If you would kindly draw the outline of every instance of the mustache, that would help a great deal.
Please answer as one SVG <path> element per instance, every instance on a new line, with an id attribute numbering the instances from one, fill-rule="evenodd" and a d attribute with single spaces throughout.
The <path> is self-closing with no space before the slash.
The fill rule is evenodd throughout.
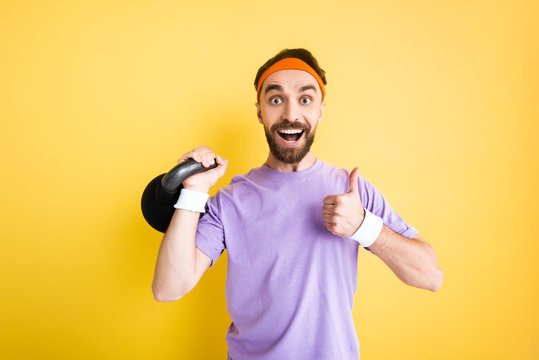
<path id="1" fill-rule="evenodd" d="M 283 122 L 276 123 L 271 126 L 270 130 L 271 132 L 275 132 L 282 129 L 297 129 L 306 131 L 306 133 L 310 133 L 311 127 L 308 123 L 304 123 L 285 121 L 281 121 Z"/>

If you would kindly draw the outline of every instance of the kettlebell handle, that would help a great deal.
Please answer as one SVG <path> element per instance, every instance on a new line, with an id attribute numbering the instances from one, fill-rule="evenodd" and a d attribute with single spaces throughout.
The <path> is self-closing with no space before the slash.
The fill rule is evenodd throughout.
<path id="1" fill-rule="evenodd" d="M 186 161 L 178 164 L 169 171 L 161 180 L 161 185 L 163 189 L 168 192 L 176 192 L 183 182 L 188 178 L 194 175 L 217 167 L 217 163 L 216 162 L 208 168 L 204 167 L 201 163 L 191 159 Z"/>

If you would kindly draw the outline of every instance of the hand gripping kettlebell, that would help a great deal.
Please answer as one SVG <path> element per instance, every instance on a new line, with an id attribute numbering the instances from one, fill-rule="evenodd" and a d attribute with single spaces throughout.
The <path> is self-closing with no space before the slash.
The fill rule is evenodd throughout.
<path id="1" fill-rule="evenodd" d="M 182 183 L 191 176 L 217 167 L 217 162 L 207 168 L 195 160 L 190 159 L 173 167 L 168 173 L 162 174 L 154 178 L 146 187 L 143 193 L 141 201 L 141 205 L 143 216 L 150 226 L 159 231 L 164 233 L 169 225 L 175 210 L 174 205 L 179 198 L 180 192 L 183 187 Z"/>

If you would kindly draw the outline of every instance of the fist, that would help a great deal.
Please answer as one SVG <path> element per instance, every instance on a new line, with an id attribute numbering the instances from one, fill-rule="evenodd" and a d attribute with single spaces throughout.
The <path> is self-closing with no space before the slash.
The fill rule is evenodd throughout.
<path id="1" fill-rule="evenodd" d="M 200 163 L 207 168 L 217 162 L 218 166 L 215 168 L 192 176 L 186 179 L 183 183 L 183 187 L 187 189 L 199 191 L 207 193 L 212 186 L 224 175 L 228 164 L 228 160 L 222 158 L 214 153 L 213 150 L 206 146 L 201 146 L 183 155 L 177 162 L 180 163 L 190 159 L 192 159 Z"/>
<path id="2" fill-rule="evenodd" d="M 362 205 L 358 187 L 357 175 L 359 170 L 356 166 L 350 174 L 349 188 L 346 193 L 338 195 L 329 195 L 324 198 L 322 209 L 322 217 L 326 228 L 331 232 L 336 235 L 344 237 L 349 237 L 353 235 L 361 225 L 365 216 L 364 209 Z"/>

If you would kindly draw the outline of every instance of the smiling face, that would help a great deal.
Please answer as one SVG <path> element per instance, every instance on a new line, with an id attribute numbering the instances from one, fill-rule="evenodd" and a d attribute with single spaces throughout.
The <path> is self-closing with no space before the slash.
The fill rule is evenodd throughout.
<path id="1" fill-rule="evenodd" d="M 263 124 L 270 149 L 270 155 L 280 162 L 287 164 L 296 164 L 303 160 L 310 152 L 310 148 L 314 140 L 315 130 L 322 116 L 325 103 L 323 103 L 321 90 L 316 80 L 307 72 L 300 70 L 280 70 L 267 77 L 261 89 L 259 102 L 256 104 L 258 119 Z"/>

